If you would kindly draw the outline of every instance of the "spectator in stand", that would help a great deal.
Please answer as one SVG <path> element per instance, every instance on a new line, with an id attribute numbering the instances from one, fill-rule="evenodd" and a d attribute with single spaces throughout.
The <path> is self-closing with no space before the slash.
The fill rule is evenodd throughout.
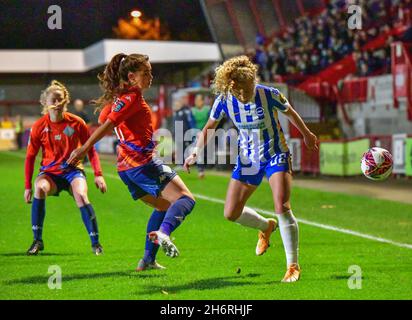
<path id="1" fill-rule="evenodd" d="M 259 67 L 259 77 L 264 80 L 262 81 L 267 81 L 267 77 L 266 74 L 268 58 L 264 48 L 263 45 L 259 45 L 256 51 L 255 59 L 254 63 L 258 65 Z"/>
<path id="2" fill-rule="evenodd" d="M 396 17 L 397 21 L 399 21 L 403 23 L 411 23 L 412 15 L 412 1 L 410 0 L 401 0 L 397 7 Z"/>
<path id="3" fill-rule="evenodd" d="M 265 38 L 262 34 L 258 33 L 257 32 L 256 39 L 256 44 L 257 46 L 261 46 L 265 45 Z"/>
<path id="4" fill-rule="evenodd" d="M 364 67 L 362 66 L 364 63 L 364 61 L 362 59 L 362 54 L 360 50 L 357 50 L 352 53 L 353 60 L 355 61 L 356 67 L 356 75 L 358 76 L 362 76 L 361 71 Z"/>
<path id="5" fill-rule="evenodd" d="M 373 59 L 368 50 L 367 52 L 366 50 L 362 52 L 362 59 L 365 64 L 366 64 L 367 69 L 365 76 L 370 75 L 374 70 L 375 65 Z"/>
<path id="6" fill-rule="evenodd" d="M 394 37 L 393 36 L 389 36 L 386 42 L 386 45 L 384 49 L 383 50 L 383 63 L 384 73 L 391 73 L 391 46 L 394 41 Z"/>
<path id="7" fill-rule="evenodd" d="M 343 0 L 328 1 L 327 8 L 324 12 L 314 17 L 302 16 L 298 18 L 271 42 L 266 39 L 264 42 L 258 34 L 257 39 L 258 47 L 252 59 L 260 67 L 259 74 L 263 80 L 296 74 L 301 75 L 309 75 L 314 74 L 352 52 L 361 50 L 364 45 L 372 39 L 390 30 L 395 18 L 394 13 L 395 2 L 399 2 L 399 10 L 404 12 L 406 7 L 411 5 L 412 0 L 360 0 L 357 4 L 362 5 L 362 30 L 348 30 L 347 25 L 347 8 L 350 2 Z M 374 53 L 369 61 L 368 72 L 378 72 L 380 66 L 385 64 L 382 57 Z M 310 56 L 307 60 L 305 56 Z"/>
<path id="8" fill-rule="evenodd" d="M 315 74 L 321 71 L 320 64 L 320 58 L 317 52 L 314 52 L 311 57 L 311 61 L 310 68 L 309 70 L 310 74 Z"/>
<path id="9" fill-rule="evenodd" d="M 368 72 L 369 72 L 368 68 L 368 64 L 366 62 L 362 60 L 360 63 L 360 67 L 358 71 L 357 75 L 363 77 L 368 76 Z"/>
<path id="10" fill-rule="evenodd" d="M 320 61 L 320 68 L 323 69 L 327 67 L 329 63 L 329 59 L 327 50 L 325 49 L 324 48 L 321 52 Z"/>

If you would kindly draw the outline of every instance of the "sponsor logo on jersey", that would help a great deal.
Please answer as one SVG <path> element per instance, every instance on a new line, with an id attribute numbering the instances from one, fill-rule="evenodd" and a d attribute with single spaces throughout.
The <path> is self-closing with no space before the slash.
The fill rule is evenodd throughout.
<path id="1" fill-rule="evenodd" d="M 55 135 L 55 140 L 61 140 L 61 135 L 59 134 L 60 135 Z"/>
<path id="2" fill-rule="evenodd" d="M 265 124 L 263 121 L 258 121 L 254 123 L 249 123 L 241 124 L 243 123 L 237 124 L 237 126 L 239 129 L 252 130 L 257 129 L 261 129 L 265 128 L 266 125 Z"/>
<path id="3" fill-rule="evenodd" d="M 68 126 L 67 125 L 63 131 L 64 134 L 69 137 L 72 136 L 75 131 L 72 127 Z"/>
<path id="4" fill-rule="evenodd" d="M 116 104 L 113 110 L 115 112 L 119 112 L 125 105 L 125 103 L 123 101 L 119 100 L 117 100 Z"/>
<path id="5" fill-rule="evenodd" d="M 257 107 L 255 111 L 258 116 L 261 117 L 264 115 L 264 111 L 263 107 Z"/>
<path id="6" fill-rule="evenodd" d="M 282 104 L 284 104 L 288 101 L 287 100 L 283 94 L 281 93 L 279 93 L 279 99 Z"/>
<path id="7" fill-rule="evenodd" d="M 125 99 L 129 101 L 130 103 L 131 101 L 131 97 L 130 96 L 126 96 Z"/>

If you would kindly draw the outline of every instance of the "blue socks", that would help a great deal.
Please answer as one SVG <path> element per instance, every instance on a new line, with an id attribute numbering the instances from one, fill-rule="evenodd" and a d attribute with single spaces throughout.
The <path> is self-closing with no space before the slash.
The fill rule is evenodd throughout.
<path id="1" fill-rule="evenodd" d="M 34 239 L 35 240 L 42 240 L 43 222 L 44 224 L 45 214 L 45 199 L 41 199 L 33 198 L 31 214 L 31 220 Z"/>
<path id="2" fill-rule="evenodd" d="M 31 220 L 34 240 L 42 240 L 43 225 L 45 217 L 45 199 L 41 199 L 33 198 L 31 216 Z M 92 205 L 88 204 L 80 208 L 82 218 L 91 239 L 92 245 L 96 245 L 98 242 L 98 231 L 96 217 Z"/>
<path id="3" fill-rule="evenodd" d="M 159 230 L 165 234 L 169 236 L 182 222 L 189 213 L 193 210 L 195 203 L 193 199 L 187 196 L 183 196 L 172 204 L 167 211 L 164 219 L 161 225 Z"/>
<path id="4" fill-rule="evenodd" d="M 80 209 L 83 221 L 86 228 L 90 237 L 92 245 L 93 246 L 99 243 L 98 238 L 98 229 L 96 216 L 93 208 L 91 204 L 88 204 L 84 206 L 79 208 Z"/>
<path id="5" fill-rule="evenodd" d="M 145 244 L 145 251 L 143 259 L 146 263 L 151 263 L 155 261 L 155 259 L 159 246 L 150 241 L 148 235 L 151 231 L 157 231 L 162 223 L 166 213 L 165 211 L 159 211 L 155 209 L 152 213 L 149 219 L 147 226 L 147 230 Z"/>

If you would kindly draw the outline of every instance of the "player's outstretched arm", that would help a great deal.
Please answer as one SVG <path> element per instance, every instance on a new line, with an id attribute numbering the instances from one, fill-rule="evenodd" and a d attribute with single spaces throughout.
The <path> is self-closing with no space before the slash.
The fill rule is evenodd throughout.
<path id="1" fill-rule="evenodd" d="M 74 150 L 67 161 L 68 164 L 72 165 L 76 165 L 78 161 L 79 161 L 85 157 L 89 150 L 93 147 L 95 143 L 103 138 L 106 134 L 107 133 L 112 131 L 114 127 L 114 125 L 109 118 L 104 122 L 104 124 L 94 131 L 94 132 L 89 138 L 81 147 Z"/>
<path id="2" fill-rule="evenodd" d="M 214 132 L 213 134 L 207 130 L 214 130 L 217 126 L 219 123 L 219 121 L 210 118 L 202 130 L 198 135 L 196 145 L 192 152 L 192 153 L 188 158 L 187 157 L 183 166 L 185 170 L 189 173 L 190 173 L 190 166 L 196 163 L 197 158 L 199 151 L 200 150 L 204 147 L 213 136 Z"/>
<path id="3" fill-rule="evenodd" d="M 301 133 L 304 139 L 305 145 L 311 150 L 317 150 L 318 148 L 317 143 L 317 139 L 316 135 L 312 133 L 306 125 L 303 120 L 298 113 L 294 110 L 292 106 L 289 105 L 288 109 L 283 113 Z"/>
<path id="4" fill-rule="evenodd" d="M 25 179 L 26 183 L 25 184 L 24 201 L 27 203 L 31 203 L 32 195 L 32 187 L 31 183 L 32 177 L 34 170 L 35 156 L 27 156 L 25 162 Z"/>
<path id="5" fill-rule="evenodd" d="M 40 140 L 38 137 L 37 127 L 33 126 L 32 130 L 30 134 L 30 137 L 27 149 L 25 163 L 25 186 L 24 199 L 26 203 L 31 203 L 32 195 L 32 176 L 33 176 L 35 160 L 40 148 L 41 144 Z"/>

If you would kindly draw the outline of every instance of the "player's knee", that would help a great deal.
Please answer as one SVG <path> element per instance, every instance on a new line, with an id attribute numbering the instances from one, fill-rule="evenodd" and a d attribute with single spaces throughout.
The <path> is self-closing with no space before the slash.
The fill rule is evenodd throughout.
<path id="1" fill-rule="evenodd" d="M 89 202 L 88 197 L 86 192 L 74 192 L 73 195 L 77 204 L 80 206 L 83 206 L 88 204 Z"/>
<path id="2" fill-rule="evenodd" d="M 46 197 L 50 190 L 50 186 L 43 182 L 37 182 L 36 184 L 35 193 L 35 197 L 38 198 L 42 198 Z"/>

